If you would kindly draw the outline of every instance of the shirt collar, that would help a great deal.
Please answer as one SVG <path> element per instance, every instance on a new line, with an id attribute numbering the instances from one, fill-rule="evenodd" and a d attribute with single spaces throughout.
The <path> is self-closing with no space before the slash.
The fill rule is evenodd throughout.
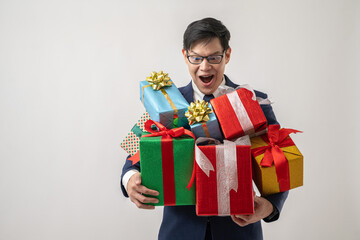
<path id="1" fill-rule="evenodd" d="M 194 82 L 195 81 L 192 81 L 193 95 L 194 101 L 199 100 L 199 101 L 203 100 L 204 97 L 206 95 L 200 91 Z M 218 97 L 219 95 L 219 89 L 216 89 L 212 94 L 215 96 L 213 97 Z M 223 77 L 223 79 L 220 85 L 221 86 L 225 85 L 225 77 Z"/>

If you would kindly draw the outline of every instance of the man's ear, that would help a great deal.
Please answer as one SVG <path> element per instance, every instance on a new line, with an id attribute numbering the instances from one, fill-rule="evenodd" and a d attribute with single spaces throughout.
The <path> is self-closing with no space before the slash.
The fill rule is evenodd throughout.
<path id="1" fill-rule="evenodd" d="M 184 57 L 185 62 L 187 58 L 186 50 L 184 49 L 182 49 L 182 53 Z"/>
<path id="2" fill-rule="evenodd" d="M 230 47 L 226 50 L 225 55 L 225 64 L 227 64 L 229 62 L 231 54 L 231 48 Z"/>

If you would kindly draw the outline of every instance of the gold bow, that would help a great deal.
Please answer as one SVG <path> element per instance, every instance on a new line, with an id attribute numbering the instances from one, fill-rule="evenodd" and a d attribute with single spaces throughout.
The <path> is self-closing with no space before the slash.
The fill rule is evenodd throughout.
<path id="1" fill-rule="evenodd" d="M 163 71 L 159 71 L 158 73 L 155 71 L 153 71 L 150 77 L 146 77 L 146 82 L 147 80 L 154 90 L 159 90 L 164 87 L 167 86 L 171 86 L 172 84 L 172 82 L 168 76 L 168 73 L 164 73 Z"/>
<path id="2" fill-rule="evenodd" d="M 209 120 L 209 116 L 208 115 L 213 112 L 209 106 L 208 108 L 208 104 L 210 103 L 203 101 L 205 100 L 200 101 L 198 100 L 194 103 L 195 102 L 191 102 L 187 112 L 186 111 L 185 115 L 188 119 L 190 125 L 191 125 L 198 122 L 205 122 Z"/>

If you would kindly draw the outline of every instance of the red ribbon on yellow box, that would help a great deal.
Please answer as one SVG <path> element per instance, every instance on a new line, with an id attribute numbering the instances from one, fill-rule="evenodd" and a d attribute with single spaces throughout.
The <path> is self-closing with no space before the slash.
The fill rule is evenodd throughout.
<path id="1" fill-rule="evenodd" d="M 161 149 L 162 161 L 163 169 L 174 169 L 173 143 L 173 138 L 179 137 L 183 135 L 187 135 L 191 137 L 195 140 L 194 134 L 190 131 L 182 127 L 173 129 L 168 129 L 160 123 L 156 122 L 152 120 L 148 120 L 145 123 L 145 131 L 152 133 L 147 135 L 143 135 L 142 137 L 153 137 L 162 136 L 161 141 Z M 165 205 L 175 205 L 176 201 L 175 194 L 175 182 L 174 171 L 164 171 L 163 174 L 164 201 Z M 151 127 L 154 123 L 157 127 L 158 131 L 152 129 Z"/>
<path id="2" fill-rule="evenodd" d="M 293 141 L 288 137 L 290 133 L 295 133 L 302 132 L 297 130 L 284 128 L 280 130 L 280 125 L 269 125 L 267 134 L 262 135 L 261 138 L 269 145 L 251 149 L 252 153 L 254 157 L 255 157 L 264 153 L 264 156 L 260 164 L 261 166 L 266 167 L 271 167 L 273 163 L 275 166 L 277 178 L 278 182 L 279 182 L 280 192 L 290 190 L 290 183 L 289 164 L 281 148 L 295 145 Z"/>

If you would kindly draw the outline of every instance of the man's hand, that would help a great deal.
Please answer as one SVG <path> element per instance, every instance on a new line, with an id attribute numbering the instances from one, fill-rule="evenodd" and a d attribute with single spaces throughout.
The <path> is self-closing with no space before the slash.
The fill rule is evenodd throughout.
<path id="1" fill-rule="evenodd" d="M 254 223 L 262 219 L 267 217 L 273 212 L 274 208 L 272 204 L 266 199 L 265 198 L 254 195 L 254 214 L 250 215 L 232 215 L 231 217 L 233 221 L 237 224 L 242 227 L 246 226 L 246 225 Z"/>
<path id="2" fill-rule="evenodd" d="M 154 196 L 158 196 L 159 194 L 157 191 L 149 189 L 142 185 L 141 184 L 141 174 L 139 173 L 135 173 L 129 180 L 127 184 L 127 192 L 131 201 L 139 208 L 144 209 L 153 209 L 156 207 L 155 206 L 143 204 L 146 203 L 158 203 L 159 201 L 157 198 L 149 197 L 144 196 L 143 194 L 151 195 Z"/>

